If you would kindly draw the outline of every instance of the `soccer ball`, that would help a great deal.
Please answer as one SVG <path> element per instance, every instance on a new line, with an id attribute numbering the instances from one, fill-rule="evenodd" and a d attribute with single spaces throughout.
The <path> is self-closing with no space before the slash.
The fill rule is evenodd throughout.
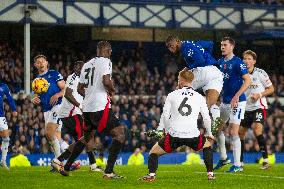
<path id="1" fill-rule="evenodd" d="M 32 85 L 32 90 L 37 94 L 42 94 L 48 91 L 49 85 L 48 81 L 44 78 L 37 78 L 33 80 Z"/>

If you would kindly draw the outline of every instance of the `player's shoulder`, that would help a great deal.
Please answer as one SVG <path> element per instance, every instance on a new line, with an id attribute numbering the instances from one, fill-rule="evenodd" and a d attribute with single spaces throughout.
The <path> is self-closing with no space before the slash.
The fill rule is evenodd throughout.
<path id="1" fill-rule="evenodd" d="M 217 62 L 219 63 L 223 63 L 224 61 L 224 57 L 221 57 L 220 60 L 219 58 Z"/>
<path id="2" fill-rule="evenodd" d="M 97 61 L 102 64 L 108 63 L 107 64 L 111 63 L 111 60 L 108 58 L 103 57 L 99 57 L 98 56 Z"/>
<path id="3" fill-rule="evenodd" d="M 237 56 L 234 56 L 232 59 L 233 62 L 239 64 L 243 64 L 244 63 L 242 59 Z"/>
<path id="4" fill-rule="evenodd" d="M 94 65 L 92 64 L 97 64 L 108 63 L 112 61 L 108 58 L 102 57 L 96 57 L 94 58 L 93 58 L 87 62 L 86 62 L 84 66 L 88 67 Z"/>
<path id="5" fill-rule="evenodd" d="M 173 91 L 168 94 L 167 97 L 169 98 L 174 95 L 178 93 L 176 92 L 180 89 L 177 89 Z"/>
<path id="6" fill-rule="evenodd" d="M 203 100 L 204 99 L 203 95 L 202 95 L 198 92 L 196 91 L 192 88 L 191 87 L 191 91 L 195 97 L 196 96 L 198 98 Z"/>
<path id="7" fill-rule="evenodd" d="M 2 90 L 6 90 L 9 89 L 8 85 L 5 83 L 0 82 L 0 87 Z"/>
<path id="8" fill-rule="evenodd" d="M 254 72 L 261 74 L 266 74 L 265 70 L 264 70 L 260 68 L 255 67 L 254 70 Z"/>
<path id="9" fill-rule="evenodd" d="M 181 47 L 184 48 L 188 48 L 193 46 L 194 45 L 194 41 L 186 40 L 184 41 L 182 41 Z"/>
<path id="10" fill-rule="evenodd" d="M 49 74 L 58 74 L 59 72 L 55 70 L 51 69 L 50 69 L 46 72 Z"/>
<path id="11" fill-rule="evenodd" d="M 77 75 L 74 73 L 70 74 L 67 78 L 67 81 L 72 81 L 76 79 Z"/>
<path id="12" fill-rule="evenodd" d="M 168 94 L 168 96 L 174 96 L 179 95 L 184 93 L 188 94 L 191 93 L 193 97 L 194 96 L 197 96 L 195 97 L 199 98 L 203 97 L 202 98 L 204 97 L 198 92 L 193 89 L 194 88 L 188 87 L 190 88 L 185 88 L 177 89 Z"/>
<path id="13" fill-rule="evenodd" d="M 49 71 L 48 69 L 48 71 L 45 75 L 49 78 L 53 76 L 61 76 L 61 75 L 58 71 L 50 69 Z"/>

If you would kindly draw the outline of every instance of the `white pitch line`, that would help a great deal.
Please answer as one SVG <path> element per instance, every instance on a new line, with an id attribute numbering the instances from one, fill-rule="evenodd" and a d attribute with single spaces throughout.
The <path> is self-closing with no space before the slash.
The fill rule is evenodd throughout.
<path id="1" fill-rule="evenodd" d="M 236 176 L 234 175 L 241 176 L 253 177 L 268 178 L 283 179 L 284 179 L 284 177 L 277 176 L 261 175 L 253 175 L 243 174 L 227 173 L 217 173 L 219 172 L 213 174 L 219 175 L 217 174 L 222 175 L 232 175 Z M 204 174 L 207 172 L 193 172 L 195 173 L 200 174 Z"/>
<path id="2" fill-rule="evenodd" d="M 184 171 L 157 171 L 160 172 L 186 172 Z"/>
<path id="3" fill-rule="evenodd" d="M 28 172 L 26 173 L 33 172 L 46 172 L 49 173 L 47 172 L 53 173 L 48 170 L 18 170 L 10 169 L 10 172 Z M 83 170 L 85 169 L 82 170 L 78 169 L 80 170 L 76 170 L 76 172 L 86 172 L 90 170 Z M 7 170 L 3 170 L 3 172 L 5 171 Z M 73 172 L 72 170 L 71 172 Z"/>

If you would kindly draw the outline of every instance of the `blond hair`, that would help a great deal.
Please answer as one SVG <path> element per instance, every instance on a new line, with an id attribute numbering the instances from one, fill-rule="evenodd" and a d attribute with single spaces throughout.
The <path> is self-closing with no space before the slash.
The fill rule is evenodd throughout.
<path id="1" fill-rule="evenodd" d="M 255 61 L 257 59 L 257 55 L 254 51 L 250 50 L 248 50 L 244 52 L 243 55 L 244 57 L 244 55 L 248 55 L 252 56 Z"/>
<path id="2" fill-rule="evenodd" d="M 194 75 L 191 71 L 187 70 L 183 70 L 179 72 L 179 77 L 184 79 L 186 82 L 191 83 L 193 81 L 194 77 Z"/>

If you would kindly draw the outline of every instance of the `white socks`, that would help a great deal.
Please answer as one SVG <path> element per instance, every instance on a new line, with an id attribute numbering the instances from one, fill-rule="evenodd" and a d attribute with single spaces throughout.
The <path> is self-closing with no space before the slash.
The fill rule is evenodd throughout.
<path id="1" fill-rule="evenodd" d="M 96 169 L 97 167 L 96 163 L 90 165 L 90 169 Z"/>
<path id="2" fill-rule="evenodd" d="M 215 104 L 210 107 L 210 112 L 213 119 L 214 120 L 219 117 L 220 117 L 220 111 L 219 107 Z"/>
<path id="3" fill-rule="evenodd" d="M 233 149 L 234 165 L 237 166 L 241 166 L 240 158 L 241 154 L 241 142 L 239 136 L 232 136 L 231 138 L 231 142 Z"/>
<path id="4" fill-rule="evenodd" d="M 53 140 L 51 141 L 49 141 L 49 143 L 52 149 L 56 159 L 57 158 L 60 156 L 60 146 L 58 138 L 55 136 L 53 136 Z"/>
<path id="5" fill-rule="evenodd" d="M 69 145 L 62 139 L 60 139 L 60 145 L 61 153 L 63 153 L 67 148 L 68 150 Z"/>
<path id="6" fill-rule="evenodd" d="M 227 158 L 226 150 L 225 141 L 225 136 L 222 130 L 219 134 L 218 139 L 220 154 L 220 159 L 222 160 L 226 160 Z"/>
<path id="7" fill-rule="evenodd" d="M 1 148 L 2 154 L 2 162 L 6 163 L 6 159 L 8 151 L 9 143 L 9 137 L 3 137 L 2 140 L 2 144 Z"/>

